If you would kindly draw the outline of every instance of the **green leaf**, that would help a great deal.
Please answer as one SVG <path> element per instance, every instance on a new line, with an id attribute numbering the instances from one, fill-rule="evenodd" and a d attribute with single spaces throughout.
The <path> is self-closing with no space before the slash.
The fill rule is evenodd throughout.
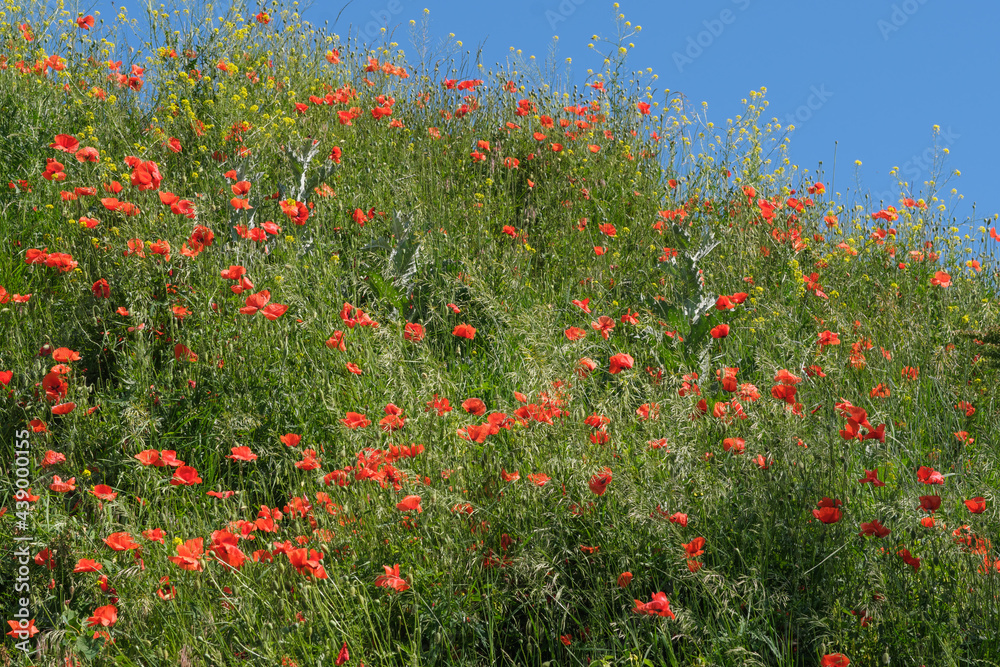
<path id="1" fill-rule="evenodd" d="M 95 640 L 84 634 L 80 634 L 75 643 L 75 650 L 82 655 L 89 661 L 95 659 L 99 653 L 101 645 L 105 642 L 102 638 Z"/>

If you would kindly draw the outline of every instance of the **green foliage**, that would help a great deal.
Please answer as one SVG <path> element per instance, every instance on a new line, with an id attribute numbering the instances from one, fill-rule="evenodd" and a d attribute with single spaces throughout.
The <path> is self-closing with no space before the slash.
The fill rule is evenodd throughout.
<path id="1" fill-rule="evenodd" d="M 9 557 L 17 537 L 30 536 L 30 608 L 38 629 L 29 657 L 4 644 L 4 665 L 327 665 L 347 643 L 353 665 L 813 665 L 838 652 L 857 664 L 996 664 L 1000 585 L 996 372 L 1000 351 L 994 232 L 968 243 L 950 225 L 936 192 L 904 193 L 884 210 L 826 194 L 822 177 L 784 164 L 782 130 L 760 121 L 768 103 L 753 90 L 745 114 L 722 129 L 704 126 L 682 97 L 654 91 L 648 73 L 629 76 L 620 50 L 635 30 L 621 18 L 604 67 L 581 93 L 552 85 L 560 74 L 515 61 L 493 70 L 458 60 L 433 61 L 426 43 L 411 60 L 392 42 L 368 48 L 312 28 L 290 7 L 273 6 L 266 18 L 235 4 L 216 17 L 196 7 L 146 10 L 150 43 L 120 66 L 111 61 L 129 15 L 81 30 L 69 14 L 46 15 L 38 4 L 6 9 L 0 28 L 0 186 L 0 438 L 0 549 Z M 29 430 L 31 518 L 20 518 L 12 443 Z M 51 147 L 64 134 L 99 153 L 97 162 Z M 0 601 L 15 614 L 9 563 L 0 570 Z M 116 551 L 105 539 L 126 532 L 139 546 Z M 97 610 L 111 605 L 118 620 L 100 628 Z"/>

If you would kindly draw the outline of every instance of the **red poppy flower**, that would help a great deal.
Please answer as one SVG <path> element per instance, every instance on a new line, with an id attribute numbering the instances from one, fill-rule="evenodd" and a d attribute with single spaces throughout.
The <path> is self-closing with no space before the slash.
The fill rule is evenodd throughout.
<path id="1" fill-rule="evenodd" d="M 891 531 L 880 523 L 877 519 L 867 523 L 860 523 L 861 531 L 858 535 L 867 536 L 875 536 L 881 538 L 883 538 L 889 535 Z"/>
<path id="2" fill-rule="evenodd" d="M 879 382 L 870 392 L 870 397 L 888 398 L 891 394 L 890 388 Z"/>
<path id="3" fill-rule="evenodd" d="M 978 514 L 985 512 L 986 506 L 985 501 L 983 497 L 977 497 L 967 500 L 965 500 L 964 503 L 971 513 Z"/>
<path id="4" fill-rule="evenodd" d="M 695 537 L 690 543 L 682 544 L 688 558 L 694 558 L 705 553 L 703 548 L 706 542 L 705 537 Z"/>
<path id="5" fill-rule="evenodd" d="M 220 530 L 212 532 L 209 549 L 217 561 L 224 563 L 230 567 L 238 570 L 246 560 L 246 556 L 237 546 L 239 537 L 225 530 Z"/>
<path id="6" fill-rule="evenodd" d="M 922 509 L 929 512 L 933 512 L 939 509 L 941 504 L 941 500 L 940 496 L 935 495 L 933 496 L 920 496 L 920 505 Z"/>
<path id="7" fill-rule="evenodd" d="M 246 274 L 246 270 L 243 266 L 237 265 L 230 265 L 229 268 L 220 272 L 221 277 L 231 280 L 238 280 Z"/>
<path id="8" fill-rule="evenodd" d="M 78 352 L 69 349 L 65 347 L 58 347 L 52 353 L 52 357 L 54 361 L 61 363 L 80 360 L 80 356 Z"/>
<path id="9" fill-rule="evenodd" d="M 596 496 L 602 496 L 605 492 L 612 479 L 612 472 L 610 468 L 605 467 L 603 471 L 592 476 L 588 483 L 590 489 Z"/>
<path id="10" fill-rule="evenodd" d="M 346 351 L 346 346 L 344 338 L 344 333 L 341 331 L 335 331 L 331 337 L 325 343 L 328 348 L 333 349 L 337 349 L 341 351 Z"/>
<path id="11" fill-rule="evenodd" d="M 729 452 L 730 450 L 734 454 L 741 454 L 745 452 L 745 440 L 742 438 L 726 438 L 723 442 L 723 450 Z"/>
<path id="12" fill-rule="evenodd" d="M 48 567 L 51 570 L 56 568 L 56 562 L 50 550 L 47 547 L 37 554 L 34 558 L 35 564 Z"/>
<path id="13" fill-rule="evenodd" d="M 302 452 L 303 456 L 302 460 L 295 463 L 295 467 L 303 471 L 313 470 L 320 467 L 320 462 L 316 457 L 316 451 L 311 449 L 307 449 Z"/>
<path id="14" fill-rule="evenodd" d="M 781 369 L 775 374 L 774 381 L 784 385 L 794 385 L 798 384 L 802 381 L 801 377 L 796 376 L 785 369 Z"/>
<path id="15" fill-rule="evenodd" d="M 875 487 L 882 487 L 886 484 L 878 479 L 878 472 L 877 468 L 874 470 L 865 470 L 866 477 L 858 480 L 862 484 L 871 482 Z"/>
<path id="16" fill-rule="evenodd" d="M 127 532 L 115 532 L 104 539 L 105 544 L 116 551 L 121 551 L 139 548 L 140 545 L 134 541 L 131 535 Z"/>
<path id="17" fill-rule="evenodd" d="M 711 336 L 716 339 L 720 339 L 725 337 L 729 335 L 730 331 L 730 326 L 727 324 L 719 324 L 712 328 L 710 331 Z"/>
<path id="18" fill-rule="evenodd" d="M 296 225 L 304 225 L 309 216 L 309 209 L 305 203 L 292 200 L 280 201 L 280 207 L 285 215 Z M 337 112 L 341 114 L 346 112 Z"/>
<path id="19" fill-rule="evenodd" d="M 178 467 L 170 481 L 170 485 L 193 485 L 202 483 L 203 480 L 198 476 L 198 472 L 194 467 L 183 465 Z"/>
<path id="20" fill-rule="evenodd" d="M 480 398 L 468 398 L 461 404 L 463 409 L 468 413 L 478 416 L 485 414 L 486 410 L 486 405 Z"/>
<path id="21" fill-rule="evenodd" d="M 81 558 L 73 569 L 73 573 L 87 573 L 100 571 L 103 567 L 101 563 L 91 559 Z"/>
<path id="22" fill-rule="evenodd" d="M 19 489 L 14 495 L 14 500 L 29 502 L 33 503 L 39 500 L 41 496 L 33 495 L 30 487 L 27 489 Z"/>
<path id="23" fill-rule="evenodd" d="M 160 586 L 157 591 L 157 595 L 163 600 L 168 601 L 176 597 L 176 589 L 174 586 L 170 585 L 169 576 L 165 576 L 160 578 Z"/>
<path id="24" fill-rule="evenodd" d="M 99 626 L 104 627 L 110 627 L 114 626 L 117 620 L 117 608 L 113 605 L 100 606 L 94 611 L 94 615 L 88 618 L 88 626 L 91 627 Z"/>
<path id="25" fill-rule="evenodd" d="M 601 333 L 602 337 L 606 340 L 608 340 L 609 336 L 615 325 L 615 321 L 606 316 L 600 316 L 597 321 L 591 322 L 591 327 L 595 330 Z"/>
<path id="26" fill-rule="evenodd" d="M 422 341 L 425 335 L 425 331 L 423 325 L 416 323 L 407 323 L 404 328 L 404 339 L 414 342 L 418 342 Z"/>
<path id="27" fill-rule="evenodd" d="M 943 271 L 937 271 L 930 281 L 931 286 L 940 286 L 947 289 L 951 284 L 951 276 L 947 273 Z"/>
<path id="28" fill-rule="evenodd" d="M 920 567 L 920 559 L 911 555 L 908 549 L 903 549 L 898 552 L 898 554 L 901 558 L 916 571 L 918 571 Z"/>
<path id="29" fill-rule="evenodd" d="M 246 446 L 236 446 L 231 448 L 231 454 L 226 457 L 238 461 L 253 461 L 257 459 L 257 456 Z"/>
<path id="30" fill-rule="evenodd" d="M 272 303 L 262 308 L 260 311 L 267 319 L 274 321 L 283 315 L 288 309 L 287 305 Z"/>
<path id="31" fill-rule="evenodd" d="M 350 656 L 348 650 L 347 643 L 343 642 L 341 648 L 335 661 L 336 667 L 340 667 L 345 663 L 349 662 Z"/>
<path id="32" fill-rule="evenodd" d="M 105 484 L 99 484 L 94 486 L 91 492 L 94 496 L 102 500 L 109 501 L 114 501 L 117 497 L 118 494 L 109 486 Z"/>
<path id="33" fill-rule="evenodd" d="M 53 415 L 63 415 L 67 414 L 71 412 L 76 408 L 76 404 L 72 402 L 60 404 L 52 407 L 51 411 Z"/>
<path id="34" fill-rule="evenodd" d="M 164 541 L 165 530 L 159 528 L 147 530 L 142 532 L 142 536 L 151 541 L 158 542 L 162 544 Z"/>
<path id="35" fill-rule="evenodd" d="M 267 290 L 261 290 L 259 293 L 249 295 L 245 301 L 245 307 L 240 308 L 239 312 L 242 314 L 254 314 L 268 303 L 270 299 L 270 292 Z"/>
<path id="36" fill-rule="evenodd" d="M 45 454 L 41 463 L 41 467 L 46 467 L 67 461 L 65 455 L 48 449 Z"/>
<path id="37" fill-rule="evenodd" d="M 347 370 L 351 373 L 356 375 L 360 375 L 363 373 L 362 369 L 352 362 L 349 362 L 345 364 Z"/>
<path id="38" fill-rule="evenodd" d="M 367 427 L 371 422 L 362 414 L 354 412 L 347 412 L 345 418 L 340 420 L 343 423 L 350 428 L 354 429 Z"/>
<path id="39" fill-rule="evenodd" d="M 150 449 L 152 450 L 145 450 L 133 456 L 145 466 L 151 466 L 162 467 L 166 464 L 162 461 L 161 462 L 159 451 Z"/>
<path id="40" fill-rule="evenodd" d="M 381 428 L 385 432 L 390 432 L 401 429 L 405 426 L 405 417 L 402 409 L 390 403 L 385 408 L 385 412 L 386 416 L 381 419 L 379 423 Z"/>
<path id="41" fill-rule="evenodd" d="M 452 409 L 447 398 L 438 398 L 438 394 L 434 394 L 434 400 L 427 402 L 427 407 L 425 411 L 436 410 L 437 412 L 437 416 L 443 416 L 452 410 Z"/>
<path id="42" fill-rule="evenodd" d="M 74 136 L 65 134 L 60 134 L 55 136 L 54 141 L 49 147 L 59 151 L 70 153 L 75 153 L 79 148 L 79 141 Z"/>
<path id="43" fill-rule="evenodd" d="M 470 325 L 465 323 L 463 323 L 456 326 L 452 332 L 454 336 L 466 338 L 472 341 L 475 337 L 476 329 Z"/>
<path id="44" fill-rule="evenodd" d="M 917 478 L 919 482 L 930 485 L 943 485 L 944 481 L 942 474 L 932 468 L 925 466 L 921 466 L 917 472 Z"/>
<path id="45" fill-rule="evenodd" d="M 400 577 L 399 565 L 395 563 L 394 567 L 384 566 L 385 574 L 377 577 L 375 581 L 376 586 L 391 588 L 399 592 L 407 590 L 411 587 L 406 581 Z"/>
<path id="46" fill-rule="evenodd" d="M 527 475 L 527 477 L 531 482 L 540 487 L 545 485 L 551 478 L 547 475 L 543 473 L 535 473 Z"/>
<path id="47" fill-rule="evenodd" d="M 28 639 L 41 632 L 35 625 L 35 619 L 29 621 L 25 621 L 23 626 L 22 621 L 16 620 L 8 620 L 8 624 L 12 629 L 6 635 L 20 639 Z"/>
<path id="48" fill-rule="evenodd" d="M 162 178 L 156 163 L 151 161 L 140 161 L 136 158 L 126 157 L 125 161 L 133 168 L 131 176 L 131 183 L 140 190 L 154 190 L 159 188 Z"/>
<path id="49" fill-rule="evenodd" d="M 518 471 L 514 471 L 513 473 L 509 473 L 504 469 L 502 469 L 501 474 L 504 481 L 509 482 L 514 482 L 520 480 L 520 475 Z"/>
<path id="50" fill-rule="evenodd" d="M 609 372 L 612 374 L 616 374 L 623 370 L 627 370 L 633 368 L 634 360 L 631 355 L 624 353 L 620 353 L 611 357 L 609 361 Z"/>
<path id="51" fill-rule="evenodd" d="M 720 295 L 717 299 L 715 303 L 715 308 L 720 311 L 725 311 L 734 309 L 735 305 L 728 295 Z"/>
<path id="52" fill-rule="evenodd" d="M 174 348 L 175 359 L 178 360 L 185 359 L 189 362 L 193 363 L 198 361 L 199 359 L 198 355 L 190 350 L 190 349 L 181 343 L 177 343 Z"/>
<path id="53" fill-rule="evenodd" d="M 675 619 L 675 615 L 670 609 L 665 593 L 661 592 L 653 593 L 650 602 L 644 603 L 638 600 L 634 600 L 635 604 L 633 611 L 641 615 L 655 615 Z"/>
<path id="54" fill-rule="evenodd" d="M 59 373 L 54 372 L 50 372 L 43 377 L 42 387 L 46 394 L 46 398 L 50 401 L 54 401 L 61 398 L 65 398 L 68 392 L 68 384 L 61 378 Z"/>
<path id="55" fill-rule="evenodd" d="M 970 417 L 974 415 L 976 411 L 975 407 L 970 403 L 966 401 L 961 401 L 954 407 L 957 409 L 964 412 L 966 416 Z"/>
<path id="56" fill-rule="evenodd" d="M 155 242 L 149 243 L 149 248 L 152 253 L 164 256 L 165 260 L 169 261 L 171 251 L 169 242 L 159 239 Z"/>
<path id="57" fill-rule="evenodd" d="M 636 409 L 636 414 L 642 419 L 646 421 L 658 418 L 659 405 L 655 403 L 645 403 Z"/>
<path id="58" fill-rule="evenodd" d="M 834 654 L 826 654 L 821 659 L 821 667 L 848 667 L 850 660 L 844 655 L 840 653 Z"/>
<path id="59" fill-rule="evenodd" d="M 202 562 L 204 538 L 198 537 L 177 545 L 176 549 L 178 555 L 168 557 L 168 560 L 175 563 L 182 569 L 190 571 L 202 571 L 204 567 Z"/>
<path id="60" fill-rule="evenodd" d="M 839 507 L 842 504 L 840 500 L 835 500 L 825 497 L 817 503 L 819 509 L 812 510 L 813 515 L 819 520 L 825 524 L 836 523 L 841 519 L 842 513 Z"/>
<path id="61" fill-rule="evenodd" d="M 831 345 L 840 345 L 839 334 L 832 332 L 828 330 L 818 334 L 818 343 L 820 348 Z"/>
<path id="62" fill-rule="evenodd" d="M 106 279 L 102 278 L 92 284 L 92 293 L 95 298 L 103 298 L 105 299 L 110 298 L 110 288 Z"/>
<path id="63" fill-rule="evenodd" d="M 805 370 L 806 374 L 810 377 L 826 377 L 826 375 L 823 371 L 821 367 L 817 365 L 809 365 Z"/>
<path id="64" fill-rule="evenodd" d="M 422 513 L 421 501 L 421 497 L 417 495 L 408 495 L 401 501 L 397 503 L 396 508 L 401 511 L 411 511 L 415 510 L 419 513 Z"/>
<path id="65" fill-rule="evenodd" d="M 55 492 L 64 493 L 76 490 L 75 483 L 75 477 L 71 478 L 67 481 L 64 482 L 58 475 L 55 475 L 52 483 L 49 487 L 49 489 Z"/>
<path id="66" fill-rule="evenodd" d="M 176 451 L 172 450 L 162 450 L 160 453 L 160 458 L 164 466 L 167 465 L 174 467 L 180 467 L 185 465 L 184 462 L 176 458 Z"/>
<path id="67" fill-rule="evenodd" d="M 582 358 L 578 361 L 576 373 L 581 377 L 586 378 L 590 372 L 594 371 L 598 366 L 597 362 L 589 358 Z"/>

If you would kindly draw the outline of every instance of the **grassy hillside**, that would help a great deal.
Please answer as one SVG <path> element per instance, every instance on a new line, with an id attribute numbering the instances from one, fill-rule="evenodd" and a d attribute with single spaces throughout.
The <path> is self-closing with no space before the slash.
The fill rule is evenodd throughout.
<path id="1" fill-rule="evenodd" d="M 585 87 L 562 90 L 533 59 L 487 68 L 424 47 L 405 54 L 393 41 L 368 50 L 305 24 L 292 7 L 232 8 L 215 17 L 179 8 L 143 17 L 148 42 L 136 53 L 118 46 L 131 30 L 128 15 L 98 19 L 8 1 L 0 18 L 0 434 L 1 605 L 13 628 L 30 616 L 30 638 L 8 637 L 0 651 L 4 665 L 77 665 L 987 665 L 1000 663 L 997 355 L 996 228 L 963 238 L 934 191 L 902 189 L 895 203 L 844 198 L 827 175 L 805 173 L 785 159 L 786 129 L 768 122 L 763 90 L 749 93 L 744 115 L 717 127 L 648 71 L 628 71 L 626 46 L 638 30 L 620 17 L 614 36 L 594 43 L 607 58 Z"/>

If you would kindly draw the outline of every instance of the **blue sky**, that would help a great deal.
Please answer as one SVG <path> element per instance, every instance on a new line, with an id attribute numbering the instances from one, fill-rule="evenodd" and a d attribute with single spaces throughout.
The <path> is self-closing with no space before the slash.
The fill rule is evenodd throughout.
<path id="1" fill-rule="evenodd" d="M 593 34 L 614 38 L 616 13 L 642 28 L 629 55 L 629 70 L 652 67 L 660 87 L 683 93 L 692 103 L 708 102 L 708 118 L 720 124 L 742 111 L 741 98 L 765 85 L 770 104 L 765 117 L 795 124 L 789 156 L 802 168 L 815 169 L 821 161 L 829 184 L 836 155 L 836 191 L 861 189 L 894 204 L 897 182 L 888 174 L 895 165 L 917 193 L 932 174 L 933 125 L 939 125 L 938 146 L 949 149 L 944 176 L 958 169 L 962 176 L 951 177 L 941 194 L 947 199 L 953 186 L 965 197 L 953 209 L 961 222 L 973 214 L 972 203 L 976 201 L 975 226 L 1000 211 L 1000 190 L 996 186 L 1000 133 L 994 127 L 1000 99 L 996 70 L 1000 63 L 1000 43 L 994 32 L 1000 21 L 1000 5 L 993 3 L 959 3 L 940 0 L 843 0 L 833 3 L 750 0 L 664 1 L 621 1 L 617 12 L 606 0 L 506 0 L 502 2 L 470 2 L 466 0 L 387 0 L 319 2 L 307 6 L 303 16 L 317 26 L 329 20 L 331 33 L 359 35 L 363 41 L 378 41 L 377 27 L 388 26 L 403 49 L 411 47 L 409 19 L 421 20 L 424 8 L 428 8 L 431 34 L 440 41 L 452 33 L 474 54 L 481 45 L 486 66 L 506 60 L 510 46 L 544 60 L 558 35 L 558 57 L 572 59 L 573 80 L 583 83 L 587 69 L 601 70 L 601 59 L 586 47 Z"/>
<path id="2" fill-rule="evenodd" d="M 587 47 L 592 35 L 615 38 L 617 13 L 642 29 L 629 52 L 628 70 L 653 68 L 659 88 L 681 93 L 693 104 L 708 103 L 708 119 L 719 125 L 743 111 L 742 100 L 753 90 L 767 87 L 767 120 L 776 116 L 783 125 L 794 124 L 789 156 L 800 168 L 815 170 L 822 161 L 825 182 L 846 195 L 867 192 L 887 205 L 898 201 L 898 186 L 889 171 L 895 166 L 915 196 L 927 192 L 924 183 L 933 175 L 934 125 L 940 126 L 937 145 L 948 150 L 939 193 L 963 230 L 976 202 L 972 228 L 1000 212 L 1000 188 L 996 187 L 1000 135 L 994 123 L 1000 103 L 997 70 L 1000 65 L 1000 42 L 993 33 L 1000 22 L 1000 3 L 929 0 L 842 0 L 836 3 L 748 0 L 621 0 L 616 11 L 608 0 L 508 0 L 496 3 L 464 0 L 300 0 L 304 19 L 345 39 L 349 33 L 367 43 L 381 43 L 380 27 L 386 27 L 409 57 L 414 55 L 409 20 L 422 21 L 427 8 L 431 43 L 461 42 L 473 59 L 478 50 L 487 69 L 507 60 L 511 46 L 544 61 L 555 43 L 559 62 L 571 57 L 571 80 L 582 85 L 589 69 L 602 70 L 602 59 Z M 111 20 L 109 0 L 80 0 Z M 131 17 L 143 15 L 138 0 L 124 0 Z M 950 196 L 953 187 L 964 199 Z"/>

